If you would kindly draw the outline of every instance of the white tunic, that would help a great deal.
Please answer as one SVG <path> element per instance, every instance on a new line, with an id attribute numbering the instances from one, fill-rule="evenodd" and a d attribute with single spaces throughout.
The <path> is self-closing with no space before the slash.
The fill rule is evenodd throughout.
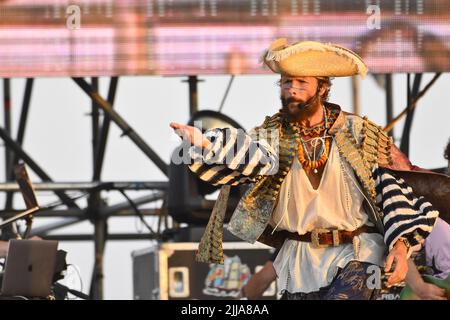
<path id="1" fill-rule="evenodd" d="M 282 184 L 277 205 L 272 216 L 271 224 L 277 230 L 286 230 L 303 234 L 318 228 L 331 228 L 352 231 L 366 224 L 371 225 L 362 205 L 364 197 L 356 185 L 356 180 L 352 170 L 348 164 L 340 158 L 337 146 L 332 142 L 330 154 L 317 190 L 313 188 L 305 172 L 296 157 L 290 170 Z M 311 243 L 292 240 L 285 241 L 274 263 L 274 267 L 277 273 L 280 292 L 286 290 L 292 293 L 299 292 L 310 293 L 330 284 L 338 269 L 344 267 L 349 261 L 354 260 L 373 263 L 382 266 L 385 247 L 382 235 L 373 233 L 364 233 L 359 236 L 360 244 L 359 256 L 355 258 L 353 244 L 345 244 L 335 247 L 317 248 L 311 247 Z"/>

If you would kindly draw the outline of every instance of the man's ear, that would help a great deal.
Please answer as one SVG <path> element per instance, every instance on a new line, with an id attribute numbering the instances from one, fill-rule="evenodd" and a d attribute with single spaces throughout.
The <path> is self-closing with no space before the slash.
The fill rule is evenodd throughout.
<path id="1" fill-rule="evenodd" d="M 326 86 L 323 84 L 319 84 L 318 91 L 320 96 L 322 96 L 326 91 Z"/>

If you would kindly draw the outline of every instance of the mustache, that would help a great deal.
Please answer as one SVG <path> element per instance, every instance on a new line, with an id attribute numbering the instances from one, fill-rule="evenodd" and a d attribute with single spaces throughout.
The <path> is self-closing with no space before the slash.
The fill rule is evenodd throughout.
<path id="1" fill-rule="evenodd" d="M 289 104 L 293 103 L 297 103 L 300 108 L 300 105 L 304 104 L 304 101 L 299 100 L 292 97 L 288 97 L 290 98 L 281 98 L 282 105 L 283 107 L 287 107 Z"/>

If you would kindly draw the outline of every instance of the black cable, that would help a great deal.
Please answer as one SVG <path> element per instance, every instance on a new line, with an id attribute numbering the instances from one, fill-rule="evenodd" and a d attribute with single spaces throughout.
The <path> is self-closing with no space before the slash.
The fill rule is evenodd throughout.
<path id="1" fill-rule="evenodd" d="M 235 77 L 235 75 L 232 75 L 228 84 L 225 92 L 221 102 L 220 106 L 218 110 L 218 111 L 220 114 L 222 110 L 225 102 L 227 98 L 228 94 L 232 84 Z"/>
<path id="2" fill-rule="evenodd" d="M 150 226 L 146 222 L 142 213 L 137 207 L 133 201 L 127 195 L 123 189 L 118 189 L 118 190 L 126 199 L 129 203 L 132 208 L 138 216 L 142 222 L 150 232 L 152 234 L 156 236 L 157 235 Z"/>
<path id="3" fill-rule="evenodd" d="M 55 282 L 53 285 L 55 289 L 59 289 L 65 292 L 71 293 L 73 295 L 85 300 L 90 300 L 90 297 L 84 293 L 76 290 L 71 289 L 68 287 L 59 283 Z"/>
<path id="4" fill-rule="evenodd" d="M 59 206 L 63 204 L 63 201 L 59 200 L 54 202 L 53 202 L 45 206 L 40 206 L 40 210 L 46 210 L 54 208 Z M 90 194 L 90 192 L 86 192 L 74 197 L 69 197 L 70 200 L 77 200 Z"/>

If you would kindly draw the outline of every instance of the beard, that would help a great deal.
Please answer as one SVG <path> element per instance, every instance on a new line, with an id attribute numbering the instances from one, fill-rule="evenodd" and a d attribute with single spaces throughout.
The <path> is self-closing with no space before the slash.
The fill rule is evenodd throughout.
<path id="1" fill-rule="evenodd" d="M 290 118 L 293 119 L 297 119 L 301 115 L 307 113 L 312 112 L 316 103 L 320 98 L 319 93 L 317 93 L 310 98 L 306 100 L 300 99 L 296 99 L 292 97 L 286 98 L 282 96 L 280 97 L 282 105 L 282 112 Z"/>
<path id="2" fill-rule="evenodd" d="M 290 97 L 288 98 L 280 97 L 282 105 L 282 110 L 285 114 L 290 116 L 291 117 L 295 118 L 302 113 L 303 107 L 305 101 L 300 100 Z"/>

